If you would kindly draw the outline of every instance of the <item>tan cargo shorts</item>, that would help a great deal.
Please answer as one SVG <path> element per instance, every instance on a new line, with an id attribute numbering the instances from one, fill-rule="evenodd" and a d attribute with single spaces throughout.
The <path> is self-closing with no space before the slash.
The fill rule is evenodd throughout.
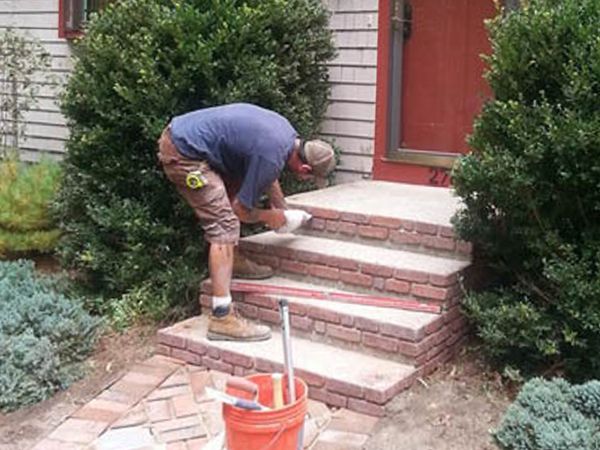
<path id="1" fill-rule="evenodd" d="M 211 169 L 205 161 L 188 159 L 179 153 L 171 138 L 170 130 L 168 126 L 163 132 L 158 142 L 159 146 L 158 156 L 167 177 L 175 186 L 179 193 L 193 209 L 204 231 L 206 242 L 218 244 L 230 244 L 237 245 L 240 234 L 240 222 L 233 211 L 224 182 L 220 175 Z M 203 188 L 193 189 L 186 185 L 186 178 L 189 172 L 200 170 L 208 182 Z"/>

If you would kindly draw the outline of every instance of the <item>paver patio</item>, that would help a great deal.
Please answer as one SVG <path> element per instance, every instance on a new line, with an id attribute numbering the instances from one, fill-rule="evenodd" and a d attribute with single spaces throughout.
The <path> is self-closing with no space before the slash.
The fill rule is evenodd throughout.
<path id="1" fill-rule="evenodd" d="M 177 359 L 157 355 L 135 366 L 131 370 L 67 419 L 34 447 L 34 450 L 197 450 L 204 449 L 209 441 L 224 430 L 221 404 L 207 397 L 204 390 L 208 386 L 223 390 L 228 374 L 189 364 Z M 325 404 L 310 400 L 305 427 L 305 449 L 324 450 L 357 450 L 363 447 L 377 423 L 378 419 L 344 409 L 330 409 Z"/>

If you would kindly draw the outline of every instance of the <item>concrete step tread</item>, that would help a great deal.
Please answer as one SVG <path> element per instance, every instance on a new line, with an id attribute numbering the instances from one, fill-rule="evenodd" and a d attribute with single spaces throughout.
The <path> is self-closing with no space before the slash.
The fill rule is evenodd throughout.
<path id="1" fill-rule="evenodd" d="M 318 308 L 336 312 L 341 315 L 367 319 L 377 322 L 393 325 L 417 331 L 439 319 L 439 314 L 411 311 L 393 308 L 354 304 L 325 300 L 289 296 L 277 295 L 278 299 L 284 297 L 291 303 L 302 305 L 312 308 Z M 235 280 L 245 283 L 260 285 L 281 286 L 295 288 L 315 290 L 321 292 L 336 292 L 352 294 L 352 292 L 332 288 L 282 277 L 277 276 L 266 280 Z"/>
<path id="2" fill-rule="evenodd" d="M 448 257 L 443 257 L 424 254 L 403 250 L 378 247 L 357 243 L 304 235 L 286 234 L 280 234 L 270 231 L 242 239 L 242 246 L 245 242 L 261 246 L 276 247 L 319 254 L 325 256 L 352 260 L 362 263 L 388 267 L 398 270 L 408 270 L 444 276 L 451 275 L 469 266 L 471 262 Z"/>
<path id="3" fill-rule="evenodd" d="M 451 189 L 380 181 L 365 181 L 342 184 L 325 189 L 293 195 L 285 199 L 291 207 L 311 207 L 371 216 L 385 217 L 438 225 L 447 227 L 451 226 L 450 219 L 460 207 L 460 200 L 456 197 Z"/>
<path id="4" fill-rule="evenodd" d="M 325 378 L 376 391 L 387 392 L 394 389 L 397 384 L 414 374 L 416 369 L 412 366 L 391 361 L 356 352 L 342 349 L 305 339 L 294 337 L 292 341 L 292 353 L 295 368 Z M 222 341 L 211 341 L 206 338 L 206 334 L 208 326 L 208 317 L 200 316 L 188 319 L 161 331 L 161 333 L 191 341 L 195 344 L 218 350 L 240 355 L 246 358 L 258 358 L 277 364 L 283 364 L 283 346 L 281 333 L 275 331 L 269 341 L 245 343 Z"/>

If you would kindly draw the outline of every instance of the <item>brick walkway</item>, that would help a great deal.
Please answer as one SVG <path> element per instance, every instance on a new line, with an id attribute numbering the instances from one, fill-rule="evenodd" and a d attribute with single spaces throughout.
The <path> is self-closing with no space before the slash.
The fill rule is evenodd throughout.
<path id="1" fill-rule="evenodd" d="M 223 431 L 224 426 L 221 416 L 221 404 L 206 397 L 205 386 L 223 389 L 227 374 L 188 364 L 176 359 L 160 356 L 155 356 L 138 365 L 57 427 L 53 432 L 35 446 L 34 450 L 197 450 L 204 448 L 209 441 Z M 343 409 L 331 410 L 321 403 L 310 400 L 309 413 L 305 427 L 305 449 L 322 450 L 361 450 L 377 422 L 377 419 Z"/>

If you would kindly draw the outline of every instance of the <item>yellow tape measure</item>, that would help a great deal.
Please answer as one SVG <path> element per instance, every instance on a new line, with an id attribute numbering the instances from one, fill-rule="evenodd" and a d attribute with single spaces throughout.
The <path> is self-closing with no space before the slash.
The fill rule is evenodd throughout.
<path id="1" fill-rule="evenodd" d="M 186 185 L 191 189 L 200 189 L 207 185 L 208 181 L 204 174 L 199 170 L 195 170 L 188 173 L 186 177 Z"/>

